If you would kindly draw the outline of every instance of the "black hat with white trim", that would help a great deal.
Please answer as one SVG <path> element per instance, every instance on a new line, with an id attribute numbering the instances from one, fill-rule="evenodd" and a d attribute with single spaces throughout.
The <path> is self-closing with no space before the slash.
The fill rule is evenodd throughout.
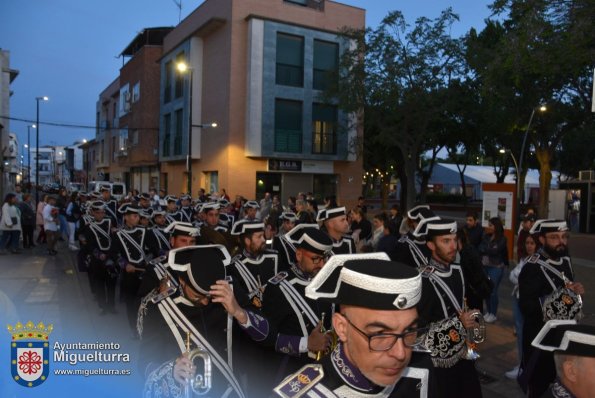
<path id="1" fill-rule="evenodd" d="M 279 218 L 280 220 L 285 221 L 289 221 L 293 222 L 297 221 L 297 217 L 295 213 L 293 212 L 282 212 Z"/>
<path id="2" fill-rule="evenodd" d="M 219 220 L 218 224 L 223 226 L 228 227 L 232 219 L 228 214 L 224 213 L 220 213 L 219 216 Z"/>
<path id="3" fill-rule="evenodd" d="M 223 198 L 220 198 L 217 203 L 223 208 L 227 207 L 231 204 L 227 199 Z"/>
<path id="4" fill-rule="evenodd" d="M 424 236 L 427 238 L 431 238 L 435 236 L 445 235 L 452 234 L 456 234 L 457 230 L 457 225 L 456 221 L 450 220 L 444 220 L 437 217 L 426 219 L 421 219 L 413 233 L 414 236 L 419 237 Z"/>
<path id="5" fill-rule="evenodd" d="M 231 235 L 241 235 L 255 232 L 264 231 L 264 223 L 258 221 L 246 220 L 238 220 L 232 227 L 231 231 Z"/>
<path id="6" fill-rule="evenodd" d="M 316 220 L 318 222 L 341 216 L 346 216 L 346 208 L 344 207 L 335 207 L 337 208 L 324 209 L 320 210 L 317 215 Z"/>
<path id="7" fill-rule="evenodd" d="M 225 267 L 231 263 L 231 257 L 225 247 L 221 245 L 202 245 L 200 246 L 192 246 L 170 250 L 168 257 L 168 266 L 175 271 L 197 291 L 204 295 L 208 295 L 211 286 L 218 280 L 226 279 Z"/>
<path id="8" fill-rule="evenodd" d="M 249 208 L 261 209 L 260 208 L 260 206 L 257 201 L 251 200 L 245 203 L 243 207 L 244 209 Z"/>
<path id="9" fill-rule="evenodd" d="M 142 193 L 138 195 L 138 199 L 149 200 L 151 199 L 151 196 L 147 193 Z"/>
<path id="10" fill-rule="evenodd" d="M 118 212 L 125 215 L 128 214 L 139 214 L 141 209 L 138 205 L 130 203 L 124 203 L 118 208 Z"/>
<path id="11" fill-rule="evenodd" d="M 595 357 L 595 326 L 583 324 L 577 324 L 575 320 L 550 320 L 543 326 L 541 330 L 532 342 L 533 346 L 546 351 L 553 351 L 556 353 L 561 353 L 566 355 L 590 357 Z"/>
<path id="12" fill-rule="evenodd" d="M 180 200 L 186 200 L 191 201 L 192 199 L 192 197 L 190 195 L 186 194 L 180 196 Z"/>
<path id="13" fill-rule="evenodd" d="M 191 223 L 175 221 L 169 224 L 164 230 L 165 233 L 170 233 L 172 237 L 179 236 L 181 235 L 195 237 L 199 235 L 199 230 Z"/>
<path id="14" fill-rule="evenodd" d="M 95 199 L 101 199 L 102 197 L 101 193 L 99 192 L 93 191 L 95 192 L 91 192 L 88 196 Z"/>
<path id="15" fill-rule="evenodd" d="M 151 213 L 144 209 L 140 209 L 139 212 L 139 216 L 142 218 L 146 218 L 144 219 L 150 220 L 151 218 Z"/>
<path id="16" fill-rule="evenodd" d="M 80 191 L 78 193 L 77 191 L 77 196 L 80 197 L 87 197 L 90 196 L 86 193 L 88 192 Z"/>
<path id="17" fill-rule="evenodd" d="M 178 198 L 176 196 L 172 195 L 167 195 L 164 199 L 166 203 L 171 202 L 177 202 L 178 200 Z"/>
<path id="18" fill-rule="evenodd" d="M 328 300 L 343 305 L 349 305 L 381 310 L 402 310 L 414 307 L 420 301 L 422 284 L 420 272 L 401 263 L 391 261 L 385 253 L 366 253 L 364 254 L 333 255 L 305 289 L 306 296 L 312 299 Z"/>
<path id="19" fill-rule="evenodd" d="M 407 217 L 410 219 L 414 220 L 418 220 L 436 217 L 435 213 L 431 210 L 429 205 L 419 205 L 414 207 L 407 212 Z"/>
<path id="20" fill-rule="evenodd" d="M 104 201 L 99 200 L 95 200 L 90 202 L 89 207 L 92 211 L 101 210 L 105 210 L 106 205 Z"/>
<path id="21" fill-rule="evenodd" d="M 549 219 L 541 219 L 536 221 L 529 232 L 532 234 L 538 233 L 543 234 L 551 232 L 564 232 L 569 230 L 567 223 L 563 220 Z"/>
<path id="22" fill-rule="evenodd" d="M 158 216 L 165 216 L 166 214 L 166 212 L 161 210 L 154 210 L 151 215 L 152 219 L 153 219 Z"/>
<path id="23" fill-rule="evenodd" d="M 111 192 L 111 190 L 110 186 L 106 185 L 101 185 L 100 187 L 100 191 L 102 192 L 106 191 Z"/>
<path id="24" fill-rule="evenodd" d="M 317 224 L 299 224 L 284 235 L 296 248 L 301 248 L 313 253 L 321 255 L 328 255 L 332 249 L 333 245 L 332 239 L 326 234 L 320 230 Z"/>
<path id="25" fill-rule="evenodd" d="M 210 203 L 206 203 L 202 204 L 202 206 L 201 211 L 206 213 L 207 212 L 211 210 L 218 210 L 220 209 L 220 205 L 218 203 L 214 202 L 208 202 Z"/>

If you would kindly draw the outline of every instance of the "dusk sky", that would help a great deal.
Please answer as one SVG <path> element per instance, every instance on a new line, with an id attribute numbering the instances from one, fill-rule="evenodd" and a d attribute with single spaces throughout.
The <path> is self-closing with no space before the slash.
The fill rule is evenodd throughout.
<path id="1" fill-rule="evenodd" d="M 11 117 L 35 121 L 36 105 L 35 97 L 48 96 L 51 101 L 40 104 L 40 120 L 55 123 L 94 126 L 96 103 L 99 93 L 118 76 L 123 60 L 117 56 L 144 27 L 174 26 L 178 23 L 179 11 L 173 0 L 0 0 L 0 48 L 10 51 L 10 67 L 21 72 L 10 88 L 14 93 L 11 99 Z M 460 17 L 460 22 L 453 27 L 452 35 L 458 37 L 474 27 L 481 31 L 490 12 L 487 6 L 491 1 L 477 0 L 343 0 L 339 2 L 366 9 L 366 24 L 374 28 L 388 12 L 397 9 L 401 10 L 411 25 L 420 16 L 437 17 L 441 11 L 450 6 Z M 80 128 L 47 126 L 41 123 L 40 145 L 69 145 L 78 140 L 94 138 L 95 128 Z M 19 136 L 20 144 L 26 143 L 28 122 L 10 120 L 10 129 Z M 182 19 L 191 13 L 204 0 L 183 0 Z M 35 146 L 33 130 L 31 146 Z"/>

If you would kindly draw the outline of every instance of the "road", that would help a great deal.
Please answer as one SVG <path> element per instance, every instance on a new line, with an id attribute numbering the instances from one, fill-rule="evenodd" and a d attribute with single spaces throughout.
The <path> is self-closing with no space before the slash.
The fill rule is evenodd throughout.
<path id="1" fill-rule="evenodd" d="M 65 385 L 63 376 L 50 376 L 46 383 L 29 391 L 28 397 L 47 396 L 57 396 L 52 393 L 52 388 L 59 390 L 61 397 L 80 397 L 81 391 L 93 386 L 93 396 L 99 391 L 94 381 L 97 377 L 103 377 L 101 386 L 111 392 L 109 396 L 124 396 L 111 390 L 116 387 L 119 392 L 126 390 L 140 392 L 141 374 L 133 367 L 134 359 L 138 352 L 140 341 L 134 340 L 127 324 L 123 303 L 117 303 L 117 314 L 100 315 L 99 310 L 91 295 L 86 274 L 77 271 L 75 253 L 68 251 L 63 242 L 58 248 L 59 254 L 53 258 L 45 255 L 43 247 L 23 251 L 23 254 L 0 256 L 0 289 L 17 307 L 17 319 L 8 310 L 3 310 L 2 321 L 13 324 L 18 319 L 24 323 L 29 320 L 35 323 L 42 321 L 55 324 L 50 342 L 114 342 L 120 344 L 119 352 L 130 353 L 131 360 L 128 364 L 116 364 L 116 367 L 128 367 L 134 372 L 132 376 L 122 377 L 114 381 L 103 376 L 71 376 Z M 514 398 L 523 396 L 515 381 L 508 380 L 502 375 L 517 363 L 515 337 L 512 330 L 511 293 L 511 283 L 505 277 L 499 291 L 501 300 L 497 323 L 487 325 L 487 340 L 478 347 L 481 356 L 476 365 L 492 380 L 483 384 L 484 398 Z M 584 295 L 586 322 L 595 324 L 595 256 L 591 253 L 595 245 L 595 235 L 574 235 L 570 238 L 577 279 L 583 282 L 588 292 Z M 0 350 L 0 397 L 22 397 L 22 387 L 10 380 L 8 350 Z M 8 333 L 3 336 L 1 346 L 6 347 L 10 338 Z M 51 364 L 55 369 L 63 365 Z M 139 396 L 135 393 L 126 396 Z"/>

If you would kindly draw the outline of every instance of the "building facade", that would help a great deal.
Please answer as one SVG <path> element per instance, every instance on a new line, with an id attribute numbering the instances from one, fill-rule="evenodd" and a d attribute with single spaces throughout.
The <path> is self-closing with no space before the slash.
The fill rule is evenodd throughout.
<path id="1" fill-rule="evenodd" d="M 173 28 L 147 28 L 138 34 L 121 54 L 125 62 L 118 76 L 100 95 L 97 104 L 97 129 L 95 139 L 83 146 L 85 153 L 85 169 L 89 172 L 88 181 L 99 180 L 125 182 L 127 186 L 146 191 L 151 187 L 159 187 L 158 129 L 159 123 L 159 87 L 160 65 L 158 61 L 162 54 L 163 37 Z"/>
<path id="2" fill-rule="evenodd" d="M 161 62 L 160 117 L 159 130 L 159 155 L 161 166 L 161 185 L 174 193 L 186 192 L 190 175 L 193 196 L 201 188 L 214 193 L 224 188 L 231 194 L 239 194 L 249 198 L 261 197 L 266 192 L 280 195 L 283 200 L 300 192 L 313 192 L 320 197 L 335 194 L 342 203 L 354 202 L 361 191 L 362 159 L 350 150 L 354 141 L 362 138 L 362 129 L 353 122 L 353 117 L 340 111 L 335 104 L 323 102 L 320 97 L 330 80 L 336 76 L 340 53 L 350 44 L 340 39 L 337 33 L 342 27 L 361 28 L 365 27 L 365 10 L 330 1 L 268 0 L 207 0 L 165 37 Z M 182 61 L 191 66 L 185 73 L 178 71 L 175 66 Z M 212 122 L 218 123 L 216 128 L 203 127 Z"/>
<path id="3" fill-rule="evenodd" d="M 3 199 L 5 193 L 13 190 L 16 182 L 16 177 L 12 164 L 18 151 L 18 142 L 12 153 L 7 152 L 14 143 L 11 144 L 10 132 L 10 118 L 0 118 L 0 190 L 0 195 Z M 19 71 L 11 68 L 10 63 L 10 52 L 0 48 L 0 116 L 10 116 L 10 98 L 12 95 L 11 85 L 18 75 Z M 9 158 L 8 164 L 5 156 Z"/>

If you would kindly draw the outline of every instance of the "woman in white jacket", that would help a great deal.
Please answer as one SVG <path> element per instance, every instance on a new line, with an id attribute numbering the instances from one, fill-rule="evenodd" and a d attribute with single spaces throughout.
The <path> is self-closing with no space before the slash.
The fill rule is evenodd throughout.
<path id="1" fill-rule="evenodd" d="M 519 303 L 518 304 L 519 295 L 518 278 L 523 268 L 527 261 L 537 250 L 539 242 L 537 236 L 531 235 L 527 235 L 524 242 L 521 243 L 524 245 L 527 256 L 519 260 L 518 265 L 509 273 L 509 279 L 514 285 L 512 294 L 513 298 L 513 315 L 517 340 L 517 348 L 519 363 L 522 359 L 522 348 L 523 326 L 523 316 L 520 310 Z M 519 366 L 517 366 L 506 373 L 506 377 L 512 379 L 516 379 L 519 370 Z"/>
<path id="2" fill-rule="evenodd" d="M 13 254 L 19 254 L 20 252 L 18 248 L 21 230 L 20 211 L 16 205 L 17 201 L 16 194 L 10 193 L 6 195 L 2 209 L 0 224 L 0 231 L 2 231 L 2 235 L 0 239 L 0 254 L 7 254 L 6 248 L 10 244 L 10 249 Z"/>

